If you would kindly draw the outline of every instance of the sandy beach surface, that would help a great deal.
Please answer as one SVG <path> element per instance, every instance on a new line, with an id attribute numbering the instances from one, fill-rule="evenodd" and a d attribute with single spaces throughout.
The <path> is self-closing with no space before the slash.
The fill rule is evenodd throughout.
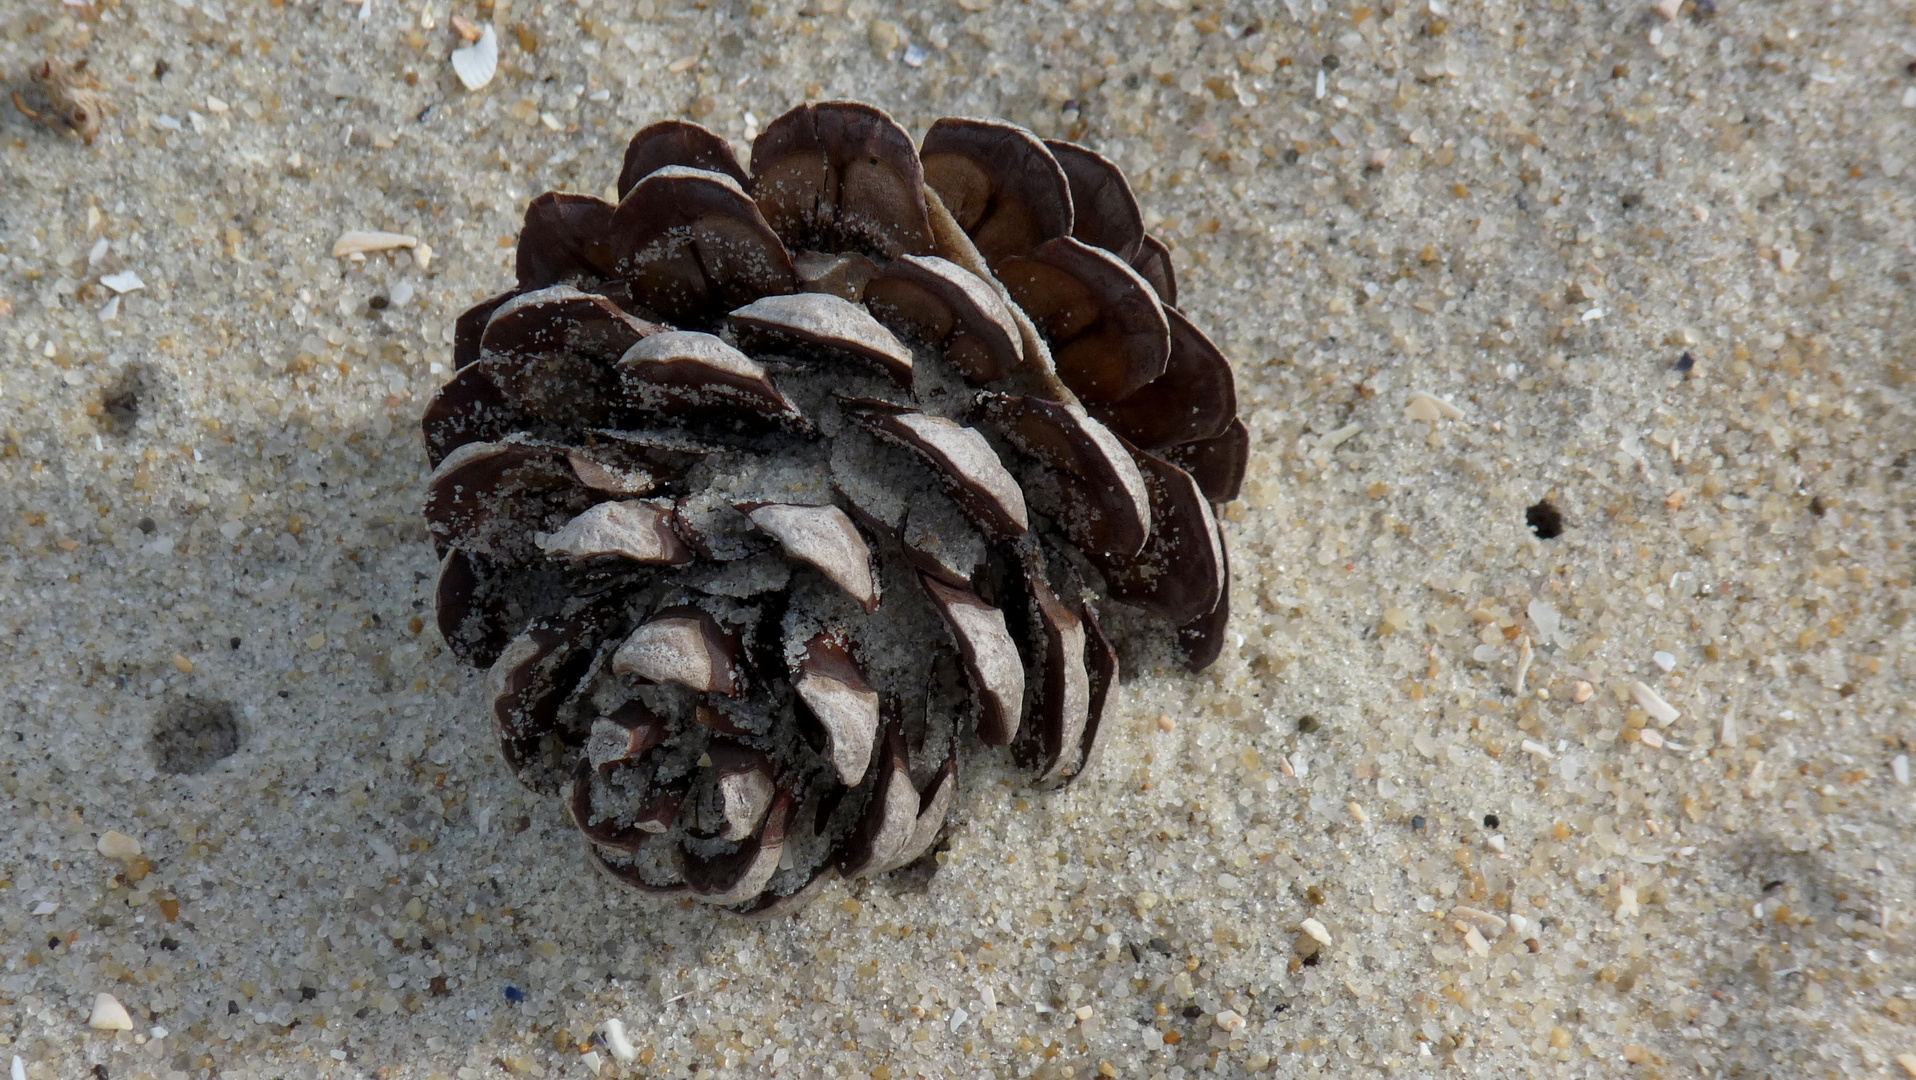
<path id="1" fill-rule="evenodd" d="M 112 107 L 90 145 L 0 105 L 0 1061 L 14 1080 L 489 1077 L 1916 1076 L 1916 877 L 1912 877 L 1912 470 L 1916 470 L 1916 7 L 1903 2 L 1266 0 L 1249 3 L 794 0 L 466 1 L 14 0 L 0 6 L 0 72 L 33 108 L 37 63 L 82 58 Z M 1184 308 L 1233 358 L 1254 447 L 1244 497 L 1225 514 L 1235 564 L 1233 640 L 1210 672 L 1130 671 L 1119 730 L 1097 773 L 1062 793 L 1034 792 L 1000 755 L 974 753 L 936 867 L 831 887 L 798 917 L 762 924 L 624 893 L 589 870 L 559 807 L 518 787 L 497 759 L 480 686 L 435 636 L 418 416 L 449 367 L 454 315 L 509 282 L 520 213 L 543 190 L 605 191 L 631 133 L 656 118 L 692 117 L 741 146 L 793 103 L 836 96 L 880 103 L 916 135 L 943 114 L 996 115 L 1101 149 L 1131 175 L 1150 228 L 1175 247 Z M 455 15 L 496 31 L 497 73 L 475 92 L 454 74 Z M 404 233 L 418 245 L 336 259 L 342 233 Z"/>

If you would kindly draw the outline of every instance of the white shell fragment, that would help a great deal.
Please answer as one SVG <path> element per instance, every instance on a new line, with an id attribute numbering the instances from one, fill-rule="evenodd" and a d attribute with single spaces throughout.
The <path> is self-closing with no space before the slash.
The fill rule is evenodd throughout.
<path id="1" fill-rule="evenodd" d="M 100 283 L 118 294 L 123 294 L 146 288 L 145 284 L 138 274 L 130 269 L 101 277 Z"/>
<path id="2" fill-rule="evenodd" d="M 1405 416 L 1410 419 L 1434 424 L 1440 419 L 1460 420 L 1464 415 L 1456 406 L 1445 400 L 1428 393 L 1419 392 L 1413 394 L 1405 410 Z"/>
<path id="3" fill-rule="evenodd" d="M 496 31 L 490 23 L 481 29 L 478 41 L 455 50 L 451 55 L 451 63 L 460 82 L 470 91 L 480 90 L 490 83 L 496 74 L 499 52 Z"/>
<path id="4" fill-rule="evenodd" d="M 372 231 L 348 231 L 340 236 L 333 245 L 332 254 L 333 258 L 343 258 L 358 254 L 365 254 L 397 249 L 414 249 L 420 244 L 417 238 L 406 234 Z"/>
<path id="5" fill-rule="evenodd" d="M 628 1036 L 623 1021 L 616 1017 L 605 1021 L 601 1028 L 608 1051 L 615 1060 L 628 1062 L 636 1059 L 637 1053 Z"/>
<path id="6" fill-rule="evenodd" d="M 1641 681 L 1635 681 L 1630 688 L 1630 692 L 1635 701 L 1661 726 L 1667 726 L 1680 717 L 1681 713 L 1653 690 Z"/>
<path id="7" fill-rule="evenodd" d="M 1333 942 L 1326 927 L 1318 920 L 1314 918 L 1305 918 L 1301 924 L 1302 930 L 1321 944 L 1328 946 Z"/>
<path id="8" fill-rule="evenodd" d="M 107 1031 L 132 1031 L 134 1026 L 128 1010 L 112 994 L 100 993 L 96 995 L 88 1022 L 88 1026 L 96 1030 Z"/>

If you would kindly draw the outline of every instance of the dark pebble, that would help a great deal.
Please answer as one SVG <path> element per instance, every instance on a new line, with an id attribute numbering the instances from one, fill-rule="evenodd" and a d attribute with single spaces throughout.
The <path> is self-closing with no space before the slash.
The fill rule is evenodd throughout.
<path id="1" fill-rule="evenodd" d="M 1154 936 L 1147 943 L 1148 948 L 1157 953 L 1168 956 L 1172 953 L 1172 948 L 1169 942 L 1165 938 Z"/>
<path id="2" fill-rule="evenodd" d="M 1527 508 L 1525 515 L 1526 523 L 1536 536 L 1542 539 L 1554 539 L 1563 533 L 1563 522 L 1561 513 L 1547 498 Z"/>
<path id="3" fill-rule="evenodd" d="M 1307 715 L 1300 718 L 1297 723 L 1297 731 L 1301 734 L 1311 734 L 1317 732 L 1321 726 L 1320 722 L 1315 716 Z"/>
<path id="4" fill-rule="evenodd" d="M 1500 827 L 1500 819 L 1498 815 L 1494 813 L 1484 815 L 1483 820 L 1484 827 L 1491 829 L 1496 829 Z"/>
<path id="5" fill-rule="evenodd" d="M 1693 369 L 1695 362 L 1693 355 L 1689 352 L 1685 350 L 1681 355 L 1675 366 L 1677 371 L 1682 372 L 1688 372 Z"/>
<path id="6" fill-rule="evenodd" d="M 1187 1019 L 1197 1019 L 1203 1015 L 1203 1009 L 1196 1005 L 1188 1005 L 1182 1011 L 1183 1017 Z"/>
<path id="7" fill-rule="evenodd" d="M 1323 57 L 1321 62 L 1323 67 L 1327 70 L 1333 71 L 1338 70 L 1341 65 L 1339 58 L 1331 53 Z"/>
<path id="8" fill-rule="evenodd" d="M 522 990 L 512 985 L 507 985 L 504 989 L 504 997 L 508 1000 L 515 1003 L 521 1003 L 525 1000 L 526 996 Z"/>
<path id="9" fill-rule="evenodd" d="M 1414 815 L 1411 820 L 1411 826 L 1414 831 L 1422 831 L 1426 826 L 1426 821 L 1424 817 L 1420 815 Z"/>

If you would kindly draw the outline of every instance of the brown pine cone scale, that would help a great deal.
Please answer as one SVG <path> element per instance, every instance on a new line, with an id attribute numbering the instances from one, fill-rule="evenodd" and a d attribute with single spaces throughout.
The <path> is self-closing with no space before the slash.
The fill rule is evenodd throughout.
<path id="1" fill-rule="evenodd" d="M 626 152 L 614 203 L 554 192 L 531 203 L 517 251 L 517 285 L 459 317 L 453 376 L 426 409 L 422 429 L 433 466 L 425 513 L 440 554 L 439 630 L 457 657 L 488 670 L 486 688 L 505 759 L 524 783 L 563 798 L 601 870 L 643 893 L 688 895 L 752 916 L 794 909 L 832 877 L 886 873 L 928 852 L 956 798 L 963 745 L 1009 746 L 1044 785 L 1081 777 L 1095 763 L 1118 698 L 1118 653 L 1097 620 L 1097 601 L 1127 603 L 1173 623 L 1186 664 L 1201 669 L 1217 657 L 1227 626 L 1228 565 L 1214 508 L 1236 497 L 1249 447 L 1228 360 L 1178 309 L 1168 248 L 1150 235 L 1122 173 L 1100 154 L 995 120 L 941 119 L 917 147 L 885 112 L 855 102 L 802 105 L 765 128 L 745 169 L 724 140 L 692 124 L 665 121 L 639 132 Z"/>

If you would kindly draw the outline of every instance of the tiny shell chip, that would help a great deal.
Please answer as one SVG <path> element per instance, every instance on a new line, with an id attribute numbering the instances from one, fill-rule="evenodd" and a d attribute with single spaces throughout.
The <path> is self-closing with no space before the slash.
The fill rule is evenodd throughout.
<path id="1" fill-rule="evenodd" d="M 132 1031 L 134 1026 L 129 1013 L 125 1006 L 109 993 L 100 993 L 96 995 L 88 1022 L 89 1027 L 103 1031 Z"/>
<path id="2" fill-rule="evenodd" d="M 337 239 L 332 249 L 332 257 L 339 258 L 390 250 L 417 248 L 418 238 L 405 234 L 371 231 L 347 231 Z M 103 283 L 122 292 L 129 290 L 112 283 L 106 279 L 102 279 Z M 114 277 L 132 277 L 137 288 L 138 277 L 128 272 Z"/>
<path id="3" fill-rule="evenodd" d="M 458 78 L 469 91 L 477 91 L 489 84 L 496 74 L 498 62 L 498 45 L 495 29 L 488 23 L 481 31 L 478 41 L 470 45 L 454 50 L 451 56 L 451 63 Z"/>
<path id="4" fill-rule="evenodd" d="M 1632 682 L 1630 689 L 1632 697 L 1661 726 L 1666 726 L 1680 717 L 1680 712 L 1644 683 L 1640 681 Z"/>

